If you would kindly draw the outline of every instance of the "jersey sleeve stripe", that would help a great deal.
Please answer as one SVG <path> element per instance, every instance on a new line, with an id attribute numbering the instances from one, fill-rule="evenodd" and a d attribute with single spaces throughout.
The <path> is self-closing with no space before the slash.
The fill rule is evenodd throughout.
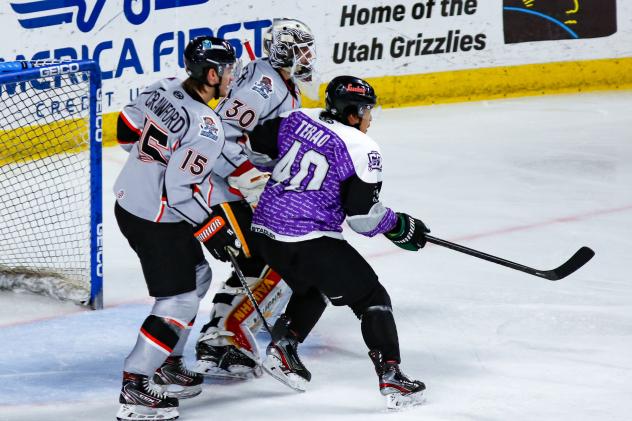
<path id="1" fill-rule="evenodd" d="M 248 160 L 242 164 L 237 167 L 230 175 L 236 177 L 241 175 L 254 168 L 254 165 Z"/>
<path id="2" fill-rule="evenodd" d="M 136 142 L 140 139 L 141 132 L 138 130 L 131 127 L 129 121 L 126 121 L 122 113 L 120 113 L 117 122 L 117 139 L 118 143 L 123 145 L 132 144 Z"/>
<path id="3" fill-rule="evenodd" d="M 156 217 L 154 222 L 160 222 L 164 213 L 165 208 L 166 204 L 166 197 L 161 198 L 161 199 L 159 211 Z"/>
<path id="4" fill-rule="evenodd" d="M 121 110 L 120 116 L 128 128 L 133 131 L 140 136 L 141 132 L 141 131 L 131 120 L 125 113 L 124 109 L 122 112 Z"/>

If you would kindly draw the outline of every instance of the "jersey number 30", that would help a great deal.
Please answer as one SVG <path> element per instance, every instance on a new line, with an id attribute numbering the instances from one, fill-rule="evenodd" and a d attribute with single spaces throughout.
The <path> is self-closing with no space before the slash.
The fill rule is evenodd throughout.
<path id="1" fill-rule="evenodd" d="M 274 169 L 272 175 L 272 179 L 279 183 L 284 183 L 289 180 L 284 190 L 298 191 L 318 190 L 320 189 L 329 170 L 329 164 L 325 156 L 313 150 L 308 150 L 300 159 L 298 171 L 292 176 L 292 169 L 302 145 L 300 141 L 295 141 L 285 155 L 279 160 Z M 304 187 L 306 180 L 311 174 L 311 178 Z"/>

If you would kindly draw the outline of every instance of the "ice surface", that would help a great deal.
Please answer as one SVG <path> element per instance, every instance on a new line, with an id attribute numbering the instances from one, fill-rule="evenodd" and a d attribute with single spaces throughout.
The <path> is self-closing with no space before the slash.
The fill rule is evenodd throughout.
<path id="1" fill-rule="evenodd" d="M 551 282 L 432 245 L 417 254 L 401 251 L 382 238 L 366 239 L 347 231 L 347 238 L 369 259 L 392 297 L 401 343 L 404 372 L 427 382 L 427 405 L 399 413 L 386 413 L 355 317 L 348 308 L 329 308 L 311 336 L 300 349 L 313 376 L 308 393 L 296 394 L 268 377 L 246 382 L 209 382 L 200 397 L 181 403 L 181 420 L 358 420 L 492 420 L 496 421 L 593 420 L 625 421 L 632 418 L 632 259 L 632 92 L 622 92 L 518 99 L 382 111 L 369 132 L 382 146 L 385 176 L 382 198 L 387 205 L 422 218 L 436 236 L 544 270 L 557 266 L 585 244 L 598 253 L 588 265 L 562 281 Z M 132 347 L 138 329 L 150 306 L 137 259 L 118 231 L 113 220 L 111 186 L 125 159 L 125 152 L 109 148 L 104 153 L 105 229 L 105 310 L 94 312 L 29 294 L 0 293 L 0 342 L 5 349 L 0 364 L 0 421 L 61 420 L 114 420 L 123 360 Z M 210 308 L 211 293 L 204 301 L 185 356 L 193 359 L 192 343 Z M 228 272 L 228 266 L 213 262 L 215 289 Z"/>

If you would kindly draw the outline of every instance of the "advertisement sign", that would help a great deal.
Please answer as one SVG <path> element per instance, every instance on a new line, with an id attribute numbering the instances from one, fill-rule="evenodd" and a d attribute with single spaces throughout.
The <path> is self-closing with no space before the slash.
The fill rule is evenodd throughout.
<path id="1" fill-rule="evenodd" d="M 107 0 L 64 0 L 9 0 L 0 4 L 0 61 L 51 59 L 93 59 L 99 63 L 103 72 L 103 104 L 105 113 L 116 112 L 137 95 L 143 87 L 163 77 L 186 77 L 182 55 L 189 40 L 198 35 L 213 35 L 226 38 L 235 46 L 238 55 L 248 60 L 242 45 L 244 39 L 250 40 L 258 57 L 263 55 L 262 44 L 263 35 L 275 17 L 293 17 L 308 23 L 315 35 L 317 56 L 317 77 L 322 84 L 339 74 L 351 74 L 387 82 L 380 97 L 387 103 L 403 93 L 396 88 L 401 77 L 548 63 L 622 58 L 631 55 L 632 35 L 632 2 L 617 0 L 423 0 L 363 1 L 275 0 L 250 2 L 207 0 Z M 405 93 L 414 103 L 416 79 L 405 87 Z M 0 95 L 10 95 L 6 89 Z"/>
<path id="2" fill-rule="evenodd" d="M 583 0 L 561 1 L 531 0 L 505 0 L 503 10 L 505 43 L 516 43 L 536 41 L 544 41 L 606 37 L 617 33 L 617 19 L 616 0 Z"/>

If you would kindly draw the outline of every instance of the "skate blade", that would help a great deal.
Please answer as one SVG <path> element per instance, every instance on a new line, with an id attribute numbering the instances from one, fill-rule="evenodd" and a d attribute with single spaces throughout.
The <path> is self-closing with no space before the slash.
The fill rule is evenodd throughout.
<path id="1" fill-rule="evenodd" d="M 154 420 L 165 421 L 176 420 L 179 416 L 178 407 L 170 408 L 151 408 L 140 405 L 134 405 L 122 404 L 117 414 L 117 420 L 122 421 L 150 421 Z"/>
<path id="2" fill-rule="evenodd" d="M 261 377 L 261 369 L 257 367 L 255 369 L 244 366 L 236 366 L 235 369 L 230 371 L 219 368 L 214 363 L 202 361 L 198 361 L 192 371 L 196 372 L 205 376 L 217 378 L 236 380 L 248 380 L 254 377 Z"/>
<path id="3" fill-rule="evenodd" d="M 202 389 L 201 385 L 191 386 L 168 385 L 167 387 L 163 389 L 163 393 L 169 397 L 180 399 L 187 399 L 195 397 L 202 393 Z"/>
<path id="4" fill-rule="evenodd" d="M 389 411 L 398 411 L 402 410 L 423 404 L 425 402 L 424 391 L 419 392 L 407 395 L 403 395 L 399 393 L 393 393 L 386 396 L 386 406 Z"/>
<path id="5" fill-rule="evenodd" d="M 278 360 L 274 357 L 268 357 L 263 363 L 262 367 L 264 371 L 277 380 L 297 392 L 305 392 L 308 381 L 297 375 L 292 373 L 286 374 L 282 370 Z"/>

